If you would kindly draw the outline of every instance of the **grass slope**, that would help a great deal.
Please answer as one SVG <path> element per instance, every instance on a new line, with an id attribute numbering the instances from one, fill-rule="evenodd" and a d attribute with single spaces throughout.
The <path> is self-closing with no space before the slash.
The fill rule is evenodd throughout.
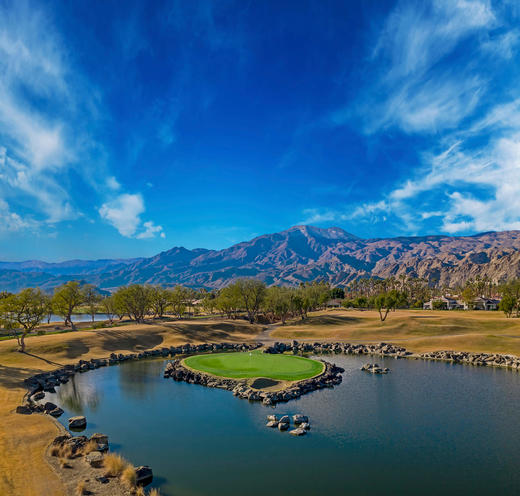
<path id="1" fill-rule="evenodd" d="M 235 378 L 252 378 L 263 377 L 278 380 L 295 381 L 312 377 L 322 372 L 324 365 L 320 362 L 302 357 L 289 355 L 272 355 L 257 352 L 223 353 L 207 355 L 198 355 L 186 358 L 184 362 L 188 367 L 222 377 Z"/>
<path id="2" fill-rule="evenodd" d="M 502 312 L 492 311 L 441 311 L 419 310 L 400 310 L 390 312 L 386 321 L 381 322 L 377 311 L 342 310 L 311 313 L 305 321 L 295 320 L 284 326 L 279 326 L 271 335 L 272 339 L 279 340 L 295 339 L 301 340 L 360 342 L 364 343 L 383 341 L 402 345 L 411 351 L 420 352 L 444 349 L 479 352 L 493 352 L 520 355 L 520 319 L 506 318 Z"/>

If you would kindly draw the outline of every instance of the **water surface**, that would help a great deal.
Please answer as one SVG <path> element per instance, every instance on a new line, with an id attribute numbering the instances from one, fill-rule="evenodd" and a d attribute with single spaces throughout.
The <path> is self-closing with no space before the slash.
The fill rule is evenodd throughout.
<path id="1" fill-rule="evenodd" d="M 384 376 L 372 375 L 358 370 L 370 358 L 335 355 L 326 358 L 345 368 L 342 385 L 334 388 L 315 392 L 296 400 L 273 408 L 235 398 L 230 392 L 163 379 L 164 359 L 129 362 L 76 375 L 74 380 L 60 387 L 57 394 L 47 396 L 64 408 L 63 424 L 70 415 L 85 414 L 88 421 L 87 433 L 102 432 L 109 435 L 112 449 L 119 451 L 136 465 L 149 464 L 155 473 L 154 486 L 160 488 L 163 495 L 193 496 L 242 495 L 305 496 L 329 494 L 346 495 L 518 494 L 520 487 L 520 431 L 518 410 L 520 403 L 520 373 L 510 371 L 413 360 L 378 359 L 378 364 L 391 368 L 391 373 Z M 264 427 L 268 413 L 288 414 L 303 413 L 310 417 L 312 431 L 306 437 L 298 438 Z"/>

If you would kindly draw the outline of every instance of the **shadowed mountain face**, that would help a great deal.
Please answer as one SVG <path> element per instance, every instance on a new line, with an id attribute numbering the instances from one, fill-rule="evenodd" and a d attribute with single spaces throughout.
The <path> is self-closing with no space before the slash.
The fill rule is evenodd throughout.
<path id="1" fill-rule="evenodd" d="M 310 226 L 296 226 L 282 232 L 260 236 L 250 241 L 240 243 L 223 250 L 188 249 L 177 247 L 150 258 L 120 260 L 74 261 L 52 264 L 41 262 L 0 263 L 0 289 L 14 291 L 26 286 L 36 285 L 49 289 L 73 278 L 91 282 L 103 288 L 114 288 L 124 284 L 143 283 L 169 285 L 181 284 L 194 287 L 220 288 L 238 277 L 257 277 L 269 284 L 295 285 L 303 281 L 325 279 L 335 285 L 343 285 L 356 278 L 373 276 L 383 278 L 404 274 L 427 279 L 431 285 L 457 285 L 477 276 L 487 276 L 497 281 L 520 277 L 520 231 L 494 232 L 465 237 L 433 236 L 365 240 L 350 234 L 339 228 L 324 229 Z"/>

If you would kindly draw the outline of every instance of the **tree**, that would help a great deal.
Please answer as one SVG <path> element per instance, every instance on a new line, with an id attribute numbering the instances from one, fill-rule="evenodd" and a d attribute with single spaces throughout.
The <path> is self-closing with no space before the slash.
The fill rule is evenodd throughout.
<path id="1" fill-rule="evenodd" d="M 55 313 L 63 317 L 65 327 L 69 324 L 74 331 L 75 327 L 72 320 L 72 316 L 74 309 L 84 302 L 85 295 L 78 281 L 70 281 L 55 290 L 52 300 L 52 305 Z"/>
<path id="2" fill-rule="evenodd" d="M 507 318 L 511 317 L 511 316 L 513 312 L 517 306 L 517 300 L 510 294 L 505 294 L 502 298 L 499 305 L 499 310 L 503 311 Z"/>
<path id="3" fill-rule="evenodd" d="M 334 287 L 330 292 L 330 297 L 333 299 L 344 299 L 345 297 L 345 292 L 343 288 L 339 287 Z"/>
<path id="4" fill-rule="evenodd" d="M 390 310 L 395 308 L 398 300 L 398 293 L 395 289 L 385 293 L 381 293 L 374 298 L 374 306 L 378 311 L 382 322 L 386 320 L 387 317 Z"/>
<path id="5" fill-rule="evenodd" d="M 43 320 L 47 311 L 47 299 L 40 289 L 28 288 L 15 295 L 11 295 L 0 300 L 0 319 L 8 331 L 12 336 L 16 337 L 20 352 L 25 352 L 25 339 L 26 335 L 34 330 Z"/>
<path id="6" fill-rule="evenodd" d="M 148 286 L 136 284 L 126 287 L 121 287 L 116 291 L 118 304 L 124 311 L 124 313 L 129 315 L 134 320 L 139 323 L 144 322 L 145 317 L 150 311 L 152 299 L 152 289 Z"/>
<path id="7" fill-rule="evenodd" d="M 226 315 L 229 319 L 234 318 L 240 307 L 241 298 L 236 285 L 232 284 L 222 289 L 219 293 L 215 300 L 215 305 L 218 310 L 222 313 Z"/>
<path id="8" fill-rule="evenodd" d="M 236 281 L 235 284 L 242 303 L 248 316 L 248 319 L 251 324 L 254 323 L 265 296 L 266 288 L 265 283 L 256 279 L 244 278 Z"/>
<path id="9" fill-rule="evenodd" d="M 88 306 L 90 315 L 93 323 L 94 322 L 98 304 L 99 304 L 102 299 L 101 295 L 100 295 L 95 286 L 90 284 L 85 284 L 82 289 L 84 296 L 84 303 Z"/>
<path id="10" fill-rule="evenodd" d="M 180 319 L 186 310 L 186 303 L 187 293 L 186 289 L 181 285 L 176 285 L 169 293 L 169 303 L 173 311 L 178 317 Z"/>
<path id="11" fill-rule="evenodd" d="M 283 287 L 272 286 L 272 287 L 267 288 L 264 303 L 264 307 L 267 313 L 272 315 L 273 319 L 277 319 L 281 320 L 282 324 L 285 325 L 286 320 L 291 311 L 291 289 Z"/>
<path id="12" fill-rule="evenodd" d="M 107 316 L 110 322 L 110 324 L 114 324 L 113 323 L 114 314 L 115 316 L 117 313 L 117 309 L 116 302 L 114 296 L 110 296 L 104 297 L 101 301 L 101 306 L 104 312 Z"/>
<path id="13" fill-rule="evenodd" d="M 167 307 L 170 303 L 170 295 L 169 291 L 159 286 L 155 286 L 150 289 L 151 299 L 151 304 L 153 312 L 156 317 L 162 318 L 165 312 Z"/>

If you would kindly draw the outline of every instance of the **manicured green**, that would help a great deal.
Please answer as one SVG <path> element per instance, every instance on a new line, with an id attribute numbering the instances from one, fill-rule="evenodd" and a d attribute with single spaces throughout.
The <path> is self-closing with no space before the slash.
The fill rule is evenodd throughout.
<path id="1" fill-rule="evenodd" d="M 185 366 L 221 377 L 238 378 L 251 378 L 262 377 L 280 380 L 295 381 L 305 379 L 320 374 L 325 366 L 321 362 L 298 356 L 291 355 L 265 354 L 259 351 L 251 352 L 223 353 L 190 356 L 184 360 Z"/>

